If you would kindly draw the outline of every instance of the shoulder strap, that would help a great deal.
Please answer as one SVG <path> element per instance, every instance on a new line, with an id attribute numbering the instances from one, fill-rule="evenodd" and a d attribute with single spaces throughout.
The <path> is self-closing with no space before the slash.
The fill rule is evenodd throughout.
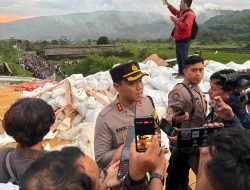
<path id="1" fill-rule="evenodd" d="M 151 102 L 153 107 L 154 113 L 153 111 L 153 116 L 156 123 L 156 128 L 160 127 L 159 126 L 159 122 L 160 124 L 159 119 L 158 114 L 157 114 L 154 103 L 152 97 L 148 96 L 147 96 Z"/>
<path id="2" fill-rule="evenodd" d="M 188 128 L 190 124 L 194 113 L 195 111 L 195 99 L 193 94 L 188 86 L 184 83 L 180 83 L 178 84 L 182 84 L 186 89 L 189 93 L 191 97 L 192 106 L 191 113 L 189 121 L 189 123 Z"/>
<path id="3" fill-rule="evenodd" d="M 189 9 L 183 12 L 183 14 L 184 14 L 188 12 L 193 12 L 194 14 L 194 21 L 195 23 L 196 16 L 193 10 Z"/>
<path id="4" fill-rule="evenodd" d="M 11 165 L 10 156 L 14 149 L 8 149 L 5 154 L 4 157 L 5 162 L 5 166 L 9 176 L 10 176 L 10 179 L 7 181 L 14 183 L 14 184 L 18 184 L 18 179 L 14 173 L 13 169 Z"/>

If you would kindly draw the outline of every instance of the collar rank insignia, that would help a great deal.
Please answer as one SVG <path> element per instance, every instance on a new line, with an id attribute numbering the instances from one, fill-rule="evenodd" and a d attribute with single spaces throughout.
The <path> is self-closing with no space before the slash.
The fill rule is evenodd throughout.
<path id="1" fill-rule="evenodd" d="M 123 111 L 123 107 L 122 107 L 121 103 L 117 103 L 117 109 L 120 113 L 121 112 Z"/>

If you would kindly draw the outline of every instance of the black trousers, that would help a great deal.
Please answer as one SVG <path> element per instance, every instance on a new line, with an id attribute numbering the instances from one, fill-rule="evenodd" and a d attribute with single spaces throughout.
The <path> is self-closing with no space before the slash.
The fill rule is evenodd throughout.
<path id="1" fill-rule="evenodd" d="M 186 153 L 176 148 L 173 148 L 171 156 L 169 161 L 169 165 L 167 169 L 168 177 L 167 175 L 166 184 L 166 190 L 187 190 L 189 189 L 188 185 L 189 181 L 189 168 L 190 170 L 189 161 L 190 153 Z"/>
<path id="2" fill-rule="evenodd" d="M 176 44 L 176 54 L 178 66 L 178 70 L 179 74 L 183 74 L 184 66 L 185 59 L 188 57 L 188 51 L 190 44 L 190 40 L 180 40 L 182 41 L 177 41 Z"/>

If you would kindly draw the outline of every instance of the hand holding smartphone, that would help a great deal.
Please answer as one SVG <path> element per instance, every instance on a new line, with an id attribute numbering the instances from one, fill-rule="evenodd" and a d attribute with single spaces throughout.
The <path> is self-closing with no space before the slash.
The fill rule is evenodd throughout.
<path id="1" fill-rule="evenodd" d="M 153 135 L 155 135 L 155 125 L 154 118 L 152 117 L 143 117 L 141 118 L 135 118 L 134 120 L 135 126 L 135 130 L 136 148 L 137 152 L 145 152 L 151 143 L 152 141 Z"/>
<path id="2" fill-rule="evenodd" d="M 130 150 L 130 146 L 135 136 L 135 131 L 134 126 L 129 126 L 127 130 L 126 138 L 125 143 L 123 148 L 119 165 L 118 173 L 117 177 L 120 179 L 127 175 L 129 168 L 129 164 Z"/>
<path id="3" fill-rule="evenodd" d="M 178 115 L 179 116 L 183 116 L 185 113 L 182 109 L 176 106 L 172 105 L 171 108 L 172 108 L 174 112 L 179 112 Z"/>

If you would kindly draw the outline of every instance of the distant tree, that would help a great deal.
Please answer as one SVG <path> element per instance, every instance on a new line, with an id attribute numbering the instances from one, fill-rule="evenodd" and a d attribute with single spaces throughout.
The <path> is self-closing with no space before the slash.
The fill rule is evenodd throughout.
<path id="1" fill-rule="evenodd" d="M 91 39 L 88 39 L 87 42 L 88 45 L 91 45 L 92 41 L 91 43 Z"/>
<path id="2" fill-rule="evenodd" d="M 61 36 L 59 40 L 58 41 L 60 45 L 66 45 L 68 40 L 67 41 L 67 36 Z"/>
<path id="3" fill-rule="evenodd" d="M 250 49 L 250 43 L 248 43 L 245 45 L 245 49 L 246 48 Z"/>
<path id="4" fill-rule="evenodd" d="M 99 37 L 97 41 L 97 45 L 108 44 L 109 44 L 109 42 L 108 37 L 104 36 L 100 36 L 102 37 Z"/>
<path id="5" fill-rule="evenodd" d="M 58 41 L 57 40 L 53 40 L 51 41 L 52 45 L 58 45 Z"/>

